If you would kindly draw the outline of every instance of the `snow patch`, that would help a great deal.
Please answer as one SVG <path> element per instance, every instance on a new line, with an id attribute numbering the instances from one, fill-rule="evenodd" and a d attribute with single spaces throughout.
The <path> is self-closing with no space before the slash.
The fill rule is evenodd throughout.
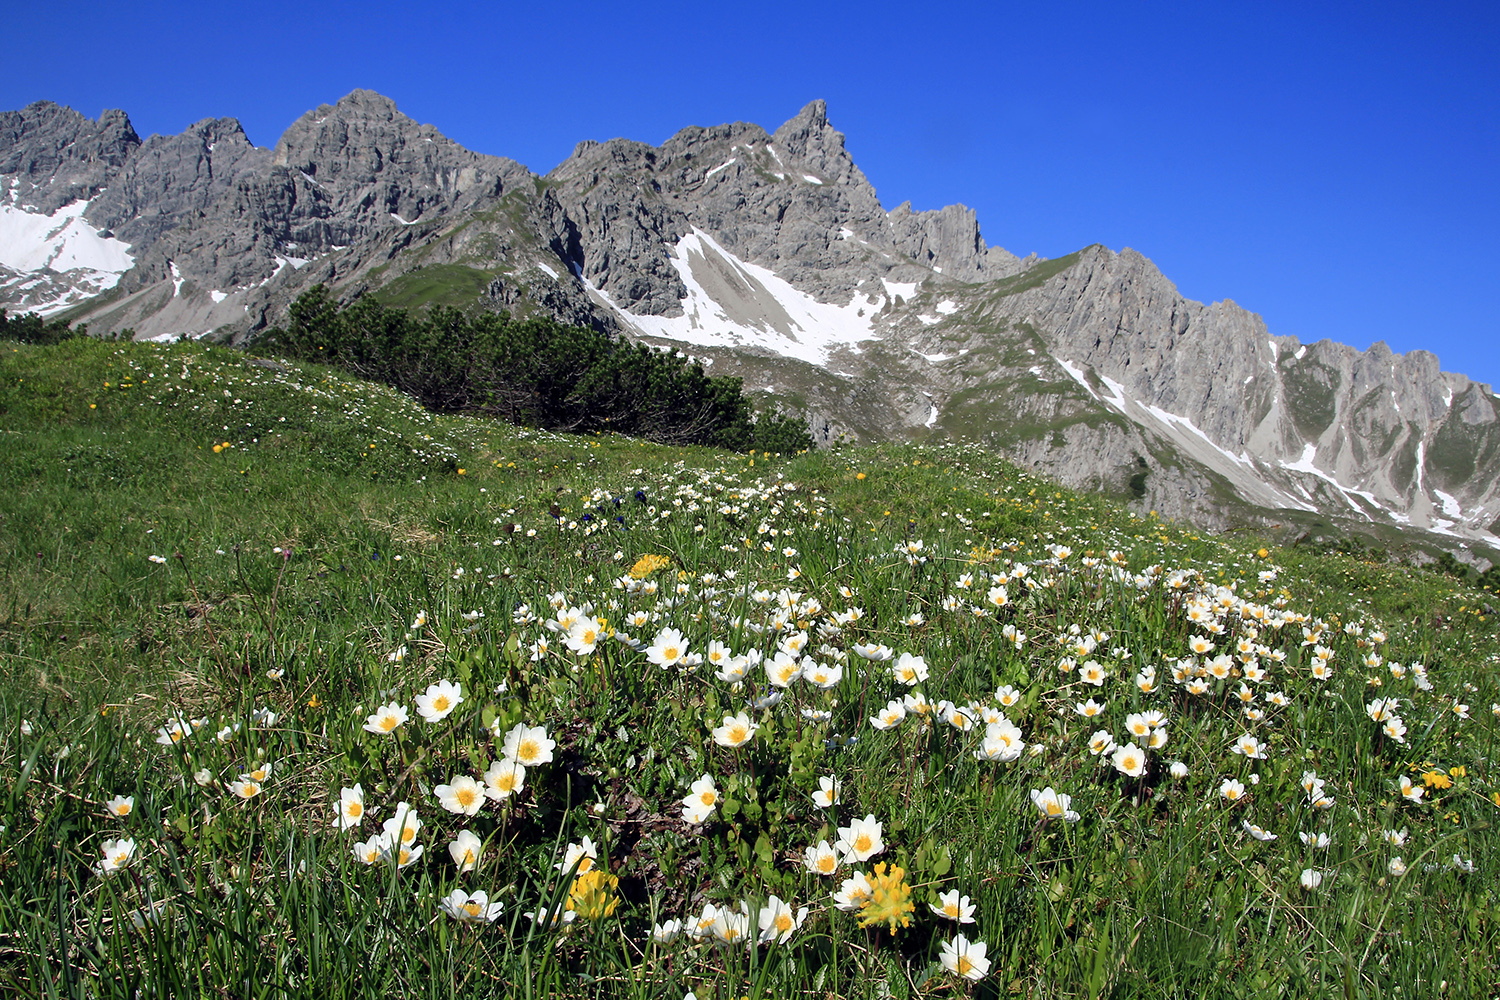
<path id="1" fill-rule="evenodd" d="M 538 262 L 537 267 L 553 279 L 558 279 L 558 273 L 551 267 L 544 263 Z"/>
<path id="2" fill-rule="evenodd" d="M 731 157 L 729 160 L 707 171 L 704 176 L 705 181 L 712 176 L 737 162 L 737 157 Z"/>
<path id="3" fill-rule="evenodd" d="M 951 300 L 943 300 L 934 307 L 938 313 L 944 315 L 953 315 L 958 309 L 957 303 Z"/>
<path id="4" fill-rule="evenodd" d="M 1432 492 L 1441 502 L 1444 514 L 1450 517 L 1457 519 L 1462 517 L 1462 512 L 1461 507 L 1453 496 L 1437 489 Z"/>
<path id="5" fill-rule="evenodd" d="M 913 353 L 921 357 L 926 361 L 932 363 L 942 362 L 950 359 L 954 356 L 940 353 L 936 354 L 927 354 L 913 349 Z"/>
<path id="6" fill-rule="evenodd" d="M 842 241 L 846 241 L 856 236 L 855 233 L 846 227 L 841 227 L 836 235 L 836 239 Z"/>
<path id="7" fill-rule="evenodd" d="M 617 307 L 606 293 L 589 283 L 588 288 L 640 334 L 707 347 L 751 347 L 825 367 L 831 352 L 872 339 L 873 314 L 884 304 L 883 298 L 856 293 L 846 306 L 818 302 L 768 269 L 742 261 L 720 245 L 709 234 L 696 227 L 675 245 L 671 261 L 689 294 L 682 301 L 682 317 L 639 316 Z"/>
<path id="8" fill-rule="evenodd" d="M 81 297 L 92 296 L 115 286 L 120 276 L 134 265 L 129 244 L 94 229 L 82 217 L 89 204 L 87 200 L 76 201 L 48 215 L 29 211 L 9 201 L 15 197 L 19 179 L 13 177 L 4 203 L 0 203 L 0 264 L 27 274 L 48 271 L 67 274 L 74 289 L 44 302 L 22 303 L 23 310 L 45 316 L 65 308 Z"/>
<path id="9" fill-rule="evenodd" d="M 928 326 L 935 325 L 941 321 L 940 317 L 923 314 L 919 314 L 917 318 L 923 325 Z"/>
<path id="10" fill-rule="evenodd" d="M 1278 346 L 1272 338 L 1268 343 L 1274 364 L 1279 358 L 1279 351 Z"/>
<path id="11" fill-rule="evenodd" d="M 1453 397 L 1453 392 L 1451 387 L 1445 387 L 1445 392 L 1443 402 L 1443 406 L 1450 409 Z"/>
<path id="12" fill-rule="evenodd" d="M 1315 444 L 1305 443 L 1302 457 L 1295 463 L 1280 462 L 1281 467 L 1290 471 L 1305 472 L 1321 476 L 1324 474 L 1314 466 L 1314 462 L 1317 450 Z"/>
<path id="13" fill-rule="evenodd" d="M 393 220 L 402 225 L 406 226 L 415 225 L 418 220 L 407 220 L 397 213 L 393 212 L 389 214 Z"/>
<path id="14" fill-rule="evenodd" d="M 803 174 L 802 179 L 807 182 L 818 186 L 822 186 L 824 182 L 819 178 L 810 174 Z"/>
<path id="15" fill-rule="evenodd" d="M 935 426 L 939 416 L 939 409 L 929 396 L 928 400 L 931 408 L 929 416 L 925 423 L 926 427 L 931 428 Z"/>
<path id="16" fill-rule="evenodd" d="M 916 282 L 903 283 L 890 281 L 882 278 L 882 284 L 888 294 L 893 299 L 898 296 L 909 302 L 914 295 L 918 286 Z"/>
<path id="17" fill-rule="evenodd" d="M 215 304 L 218 304 L 222 302 L 228 297 L 227 293 L 216 290 L 212 290 L 208 293 L 210 297 Z"/>
<path id="18" fill-rule="evenodd" d="M 175 262 L 169 261 L 168 264 L 174 289 L 173 298 L 178 298 L 184 280 Z"/>
<path id="19" fill-rule="evenodd" d="M 1071 363 L 1061 358 L 1054 358 L 1065 371 L 1070 376 L 1087 391 L 1092 398 L 1099 398 L 1082 371 Z"/>
<path id="20" fill-rule="evenodd" d="M 1293 358 L 1300 361 L 1305 355 L 1307 351 L 1307 347 L 1302 346 L 1294 353 Z"/>

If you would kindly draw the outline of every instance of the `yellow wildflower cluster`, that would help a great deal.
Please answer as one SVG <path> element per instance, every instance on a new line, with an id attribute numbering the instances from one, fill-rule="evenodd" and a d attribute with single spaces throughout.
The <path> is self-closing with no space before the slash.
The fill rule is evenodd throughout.
<path id="1" fill-rule="evenodd" d="M 636 579 L 642 579 L 670 565 L 671 560 L 665 556 L 654 554 L 647 554 L 640 557 L 632 567 L 629 574 Z"/>
<path id="2" fill-rule="evenodd" d="M 595 920 L 614 914 L 620 898 L 614 893 L 618 886 L 618 877 L 608 874 L 597 868 L 591 868 L 576 877 L 569 893 L 567 909 L 576 913 L 581 919 Z"/>
<path id="3" fill-rule="evenodd" d="M 871 889 L 869 896 L 860 908 L 859 925 L 866 928 L 879 924 L 887 924 L 892 933 L 900 927 L 909 927 L 915 906 L 911 899 L 911 887 L 904 881 L 905 871 L 900 866 L 877 863 L 868 879 Z"/>

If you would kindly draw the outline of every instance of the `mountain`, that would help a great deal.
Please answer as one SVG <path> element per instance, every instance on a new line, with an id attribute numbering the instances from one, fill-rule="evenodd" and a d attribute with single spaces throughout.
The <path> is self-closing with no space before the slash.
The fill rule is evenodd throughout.
<path id="1" fill-rule="evenodd" d="M 1020 258 L 983 240 L 975 213 L 959 204 L 931 211 L 884 207 L 817 100 L 772 133 L 746 122 L 684 129 L 659 146 L 626 140 L 586 141 L 544 177 L 507 158 L 474 153 L 404 116 L 387 97 L 358 91 L 299 117 L 271 150 L 255 147 L 232 118 L 203 120 L 177 136 L 140 139 L 118 110 L 93 120 L 46 101 L 0 116 L 0 305 L 145 337 L 206 336 L 243 341 L 284 319 L 290 300 L 315 283 L 414 309 L 434 304 L 546 314 L 662 346 L 678 346 L 807 417 L 821 440 L 973 439 L 1070 485 L 1113 491 L 1141 508 L 1219 528 L 1246 522 L 1283 525 L 1292 534 L 1435 538 L 1465 559 L 1492 558 L 1500 545 L 1500 422 L 1492 388 L 1443 370 L 1429 352 L 1395 355 L 1381 343 L 1367 351 L 1271 334 L 1262 319 L 1230 302 L 1191 302 L 1142 254 L 1091 246 L 1059 259 Z"/>

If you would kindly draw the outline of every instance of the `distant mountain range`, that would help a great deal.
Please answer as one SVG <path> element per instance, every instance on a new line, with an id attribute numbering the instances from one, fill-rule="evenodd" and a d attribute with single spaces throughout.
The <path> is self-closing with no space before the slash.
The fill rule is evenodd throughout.
<path id="1" fill-rule="evenodd" d="M 1110 491 L 1140 508 L 1220 528 L 1245 521 L 1283 525 L 1289 534 L 1422 538 L 1467 557 L 1500 558 L 1500 423 L 1492 387 L 1440 370 L 1436 356 L 1271 335 L 1260 317 L 1229 302 L 1190 302 L 1142 254 L 1090 246 L 1060 259 L 1021 258 L 986 243 L 971 209 L 885 209 L 816 100 L 773 133 L 746 123 L 685 128 L 659 147 L 633 141 L 585 142 L 544 177 L 509 159 L 472 152 L 401 114 L 390 99 L 361 90 L 299 117 L 271 150 L 252 146 L 236 119 L 205 119 L 176 136 L 140 139 L 120 110 L 93 120 L 48 101 L 0 114 L 0 307 L 87 322 L 95 333 L 131 329 L 139 337 L 207 336 L 240 342 L 283 320 L 294 297 L 318 282 L 345 298 L 371 293 L 388 304 L 417 308 L 433 304 L 545 314 L 659 345 L 676 345 L 808 418 L 821 441 L 974 440 L 1071 485 Z"/>

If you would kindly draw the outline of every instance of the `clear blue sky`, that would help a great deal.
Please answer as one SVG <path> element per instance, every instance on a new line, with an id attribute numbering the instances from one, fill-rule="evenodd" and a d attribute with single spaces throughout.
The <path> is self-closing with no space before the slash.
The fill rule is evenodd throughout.
<path id="1" fill-rule="evenodd" d="M 1095 242 L 1143 251 L 1192 299 L 1231 299 L 1263 315 L 1273 333 L 1437 352 L 1445 369 L 1500 384 L 1500 3 L 854 3 L 468 3 L 164 2 L 90 3 L 55 0 L 9 8 L 0 109 L 48 98 L 94 116 L 107 107 L 125 108 L 140 134 L 177 132 L 201 117 L 238 116 L 255 143 L 269 146 L 301 112 L 363 86 L 391 96 L 406 113 L 477 151 L 506 155 L 546 173 L 581 139 L 633 138 L 658 143 L 681 127 L 744 119 L 772 129 L 818 96 L 888 209 L 908 199 L 920 210 L 960 201 L 976 209 L 988 243 L 1055 257 Z"/>

